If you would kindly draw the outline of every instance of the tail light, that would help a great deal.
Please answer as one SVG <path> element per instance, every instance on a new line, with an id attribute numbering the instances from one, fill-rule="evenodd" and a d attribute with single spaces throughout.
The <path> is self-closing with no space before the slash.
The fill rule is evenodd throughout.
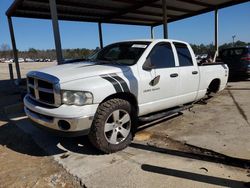
<path id="1" fill-rule="evenodd" d="M 241 58 L 241 60 L 248 61 L 250 62 L 250 54 L 248 54 L 248 55 Z"/>
<path id="2" fill-rule="evenodd" d="M 245 65 L 249 70 L 250 66 L 250 54 L 248 54 L 248 55 L 241 58 L 241 61 L 242 59 Z"/>

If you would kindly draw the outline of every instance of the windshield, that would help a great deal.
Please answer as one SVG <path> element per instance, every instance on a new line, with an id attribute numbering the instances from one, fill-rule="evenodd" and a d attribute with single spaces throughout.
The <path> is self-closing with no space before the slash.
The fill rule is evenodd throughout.
<path id="1" fill-rule="evenodd" d="M 150 43 L 151 42 L 120 42 L 122 43 L 117 43 L 107 46 L 95 54 L 92 55 L 89 59 L 92 61 L 101 61 L 105 63 L 111 63 L 123 65 L 134 65 L 138 60 L 141 56 Z"/>

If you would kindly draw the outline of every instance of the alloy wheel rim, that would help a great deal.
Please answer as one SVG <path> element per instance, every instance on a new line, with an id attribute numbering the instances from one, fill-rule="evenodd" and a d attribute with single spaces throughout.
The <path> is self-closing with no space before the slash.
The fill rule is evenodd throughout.
<path id="1" fill-rule="evenodd" d="M 119 109 L 114 111 L 113 111 L 109 116 L 105 122 L 104 130 L 104 134 L 107 141 L 111 144 L 118 144 L 125 140 L 128 136 L 130 132 L 131 126 L 131 119 L 129 113 L 124 110 Z"/>

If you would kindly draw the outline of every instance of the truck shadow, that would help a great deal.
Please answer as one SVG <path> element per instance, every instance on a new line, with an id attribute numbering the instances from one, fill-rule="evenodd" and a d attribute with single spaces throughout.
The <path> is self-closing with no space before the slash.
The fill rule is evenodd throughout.
<path id="1" fill-rule="evenodd" d="M 86 155 L 103 155 L 103 153 L 95 148 L 89 141 L 88 136 L 72 137 L 63 137 L 57 136 L 52 133 L 43 130 L 39 128 L 34 124 L 27 117 L 23 118 L 19 118 L 24 116 L 24 111 L 23 114 L 17 114 L 16 117 L 12 115 L 12 120 L 10 120 L 6 117 L 4 115 L 0 116 L 0 122 L 7 122 L 3 125 L 0 125 L 0 145 L 4 146 L 16 152 L 30 155 L 35 156 L 50 156 L 59 154 L 63 154 L 67 152 L 71 152 Z M 142 131 L 142 130 L 161 122 L 167 121 L 174 118 L 179 116 L 181 113 L 174 116 L 166 118 L 163 118 L 158 121 L 149 122 L 145 123 L 138 123 L 138 127 L 137 132 Z"/>
<path id="2" fill-rule="evenodd" d="M 33 156 L 51 156 L 64 153 L 71 152 L 86 155 L 102 155 L 104 154 L 92 146 L 87 136 L 76 137 L 70 138 L 64 137 L 60 137 L 47 132 L 36 127 L 29 119 L 25 117 L 23 118 L 24 114 L 18 114 L 15 116 L 12 115 L 11 120 L 5 115 L 3 110 L 4 109 L 0 108 L 0 145 L 8 148 L 16 152 Z M 157 122 L 152 122 L 150 123 L 140 123 L 138 131 L 140 131 L 150 126 L 154 126 Z M 160 122 L 169 120 L 170 118 L 160 120 Z M 177 116 L 171 117 L 173 118 Z"/>
<path id="3" fill-rule="evenodd" d="M 35 144 L 33 140 L 30 136 L 25 134 L 19 129 L 14 125 L 10 123 L 6 123 L 6 124 L 0 126 L 0 144 L 3 148 L 7 148 L 18 153 L 25 154 L 33 156 L 47 156 L 46 152 L 42 150 L 39 146 Z"/>
<path id="4" fill-rule="evenodd" d="M 29 122 L 30 120 L 26 118 L 18 120 L 14 122 L 9 120 L 1 115 L 0 118 L 0 145 L 4 147 L 14 151 L 18 153 L 25 154 L 33 156 L 51 156 L 59 154 L 63 154 L 69 151 L 71 152 L 88 155 L 101 155 L 102 153 L 98 150 L 93 147 L 88 140 L 87 136 L 80 137 L 74 138 L 68 138 L 60 137 L 50 134 L 39 129 L 35 127 Z M 21 128 L 16 125 L 24 126 Z"/>

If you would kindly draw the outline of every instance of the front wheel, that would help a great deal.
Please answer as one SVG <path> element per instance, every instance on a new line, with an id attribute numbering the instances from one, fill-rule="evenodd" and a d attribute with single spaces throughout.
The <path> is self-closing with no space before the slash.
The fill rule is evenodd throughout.
<path id="1" fill-rule="evenodd" d="M 132 133 L 133 115 L 132 111 L 133 111 L 132 107 L 128 101 L 121 99 L 111 99 L 101 104 L 98 109 L 96 113 L 95 118 L 93 122 L 89 136 L 91 143 L 97 148 L 102 151 L 106 153 L 112 153 L 123 149 L 127 147 L 131 143 L 132 139 Z"/>

